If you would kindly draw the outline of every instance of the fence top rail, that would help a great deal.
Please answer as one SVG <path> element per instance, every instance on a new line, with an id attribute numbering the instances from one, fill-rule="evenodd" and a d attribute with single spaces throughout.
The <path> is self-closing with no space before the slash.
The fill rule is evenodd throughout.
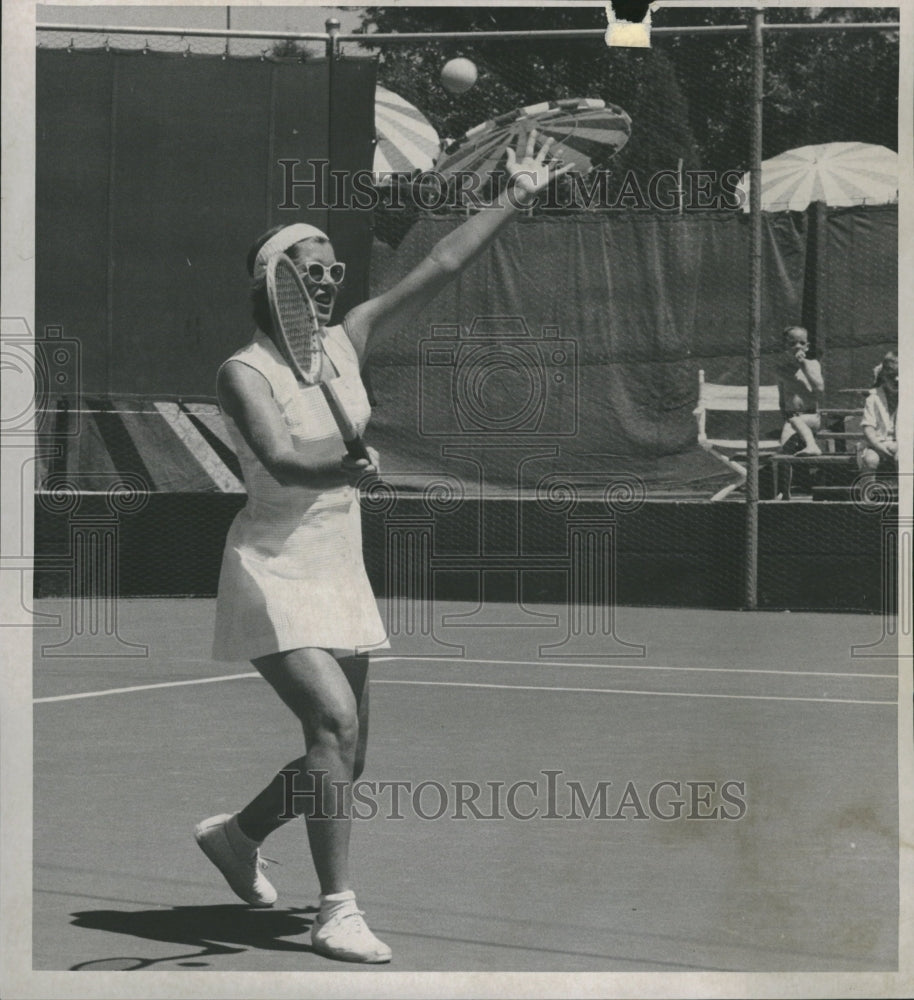
<path id="1" fill-rule="evenodd" d="M 304 41 L 371 44 L 375 43 L 392 44 L 422 41 L 508 41 L 522 39 L 562 40 L 602 38 L 606 32 L 604 28 L 548 30 L 377 33 L 340 33 L 244 30 L 210 28 L 148 27 L 49 23 L 36 25 L 36 31 L 125 35 L 157 35 Z M 807 32 L 880 30 L 897 31 L 901 27 L 899 21 L 846 23 L 834 22 L 813 23 L 764 23 L 763 31 L 803 31 Z M 694 35 L 722 35 L 745 34 L 751 25 L 745 24 L 730 25 L 654 26 L 651 30 L 652 35 L 663 37 Z"/>
<path id="2" fill-rule="evenodd" d="M 575 29 L 515 31 L 428 32 L 380 33 L 360 33 L 338 34 L 335 39 L 339 42 L 381 42 L 385 43 L 412 42 L 424 40 L 446 41 L 451 40 L 490 40 L 545 39 L 603 38 L 606 32 L 603 28 L 590 29 Z M 783 31 L 798 30 L 812 31 L 899 30 L 900 22 L 894 22 L 824 23 L 764 23 L 763 30 Z M 730 24 L 726 25 L 657 26 L 651 28 L 651 35 L 666 37 L 693 35 L 722 35 L 745 34 L 751 24 Z"/>
<path id="3" fill-rule="evenodd" d="M 68 24 L 51 23 L 36 25 L 36 31 L 122 35 L 156 35 L 251 39 L 313 41 L 326 43 L 332 36 L 324 32 L 299 32 L 268 30 L 245 30 L 210 28 L 148 27 Z"/>

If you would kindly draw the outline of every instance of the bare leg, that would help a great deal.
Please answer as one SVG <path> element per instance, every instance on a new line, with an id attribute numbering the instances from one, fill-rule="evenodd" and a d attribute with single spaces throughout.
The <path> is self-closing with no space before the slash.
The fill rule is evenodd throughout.
<path id="1" fill-rule="evenodd" d="M 821 455 L 821 449 L 815 439 L 813 430 L 817 430 L 820 422 L 818 414 L 804 414 L 797 416 L 791 417 L 789 423 L 795 432 L 799 434 L 804 443 L 803 448 L 796 453 L 799 455 Z"/>
<path id="2" fill-rule="evenodd" d="M 307 797 L 300 794 L 296 800 L 291 792 L 301 793 L 306 787 L 307 756 L 301 756 L 289 762 L 259 794 L 238 814 L 239 824 L 243 832 L 253 840 L 261 841 L 296 815 L 303 815 L 302 802 Z M 367 745 L 369 716 L 368 656 L 355 656 L 338 661 L 352 689 L 358 708 L 358 735 L 352 779 L 357 780 L 364 771 Z"/>
<path id="3" fill-rule="evenodd" d="M 305 738 L 306 754 L 283 769 L 298 774 L 280 774 L 238 814 L 240 830 L 256 841 L 262 840 L 290 818 L 288 788 L 295 788 L 294 806 L 305 816 L 311 850 L 323 894 L 336 893 L 350 888 L 348 866 L 351 784 L 363 767 L 367 737 L 367 657 L 354 657 L 338 662 L 327 650 L 309 648 L 274 654 L 254 661 L 256 667 L 300 720 Z"/>

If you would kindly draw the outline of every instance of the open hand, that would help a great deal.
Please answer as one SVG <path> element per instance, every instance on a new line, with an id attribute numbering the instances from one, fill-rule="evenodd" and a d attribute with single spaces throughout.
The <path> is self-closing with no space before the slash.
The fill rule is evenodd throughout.
<path id="1" fill-rule="evenodd" d="M 522 203 L 531 203 L 537 193 L 548 185 L 551 180 L 569 171 L 575 166 L 574 162 L 564 163 L 558 155 L 550 152 L 554 142 L 553 138 L 546 138 L 537 152 L 536 148 L 537 130 L 531 130 L 530 134 L 518 138 L 516 150 L 508 146 L 506 166 L 509 176 L 509 185 L 513 184 L 514 189 Z"/>

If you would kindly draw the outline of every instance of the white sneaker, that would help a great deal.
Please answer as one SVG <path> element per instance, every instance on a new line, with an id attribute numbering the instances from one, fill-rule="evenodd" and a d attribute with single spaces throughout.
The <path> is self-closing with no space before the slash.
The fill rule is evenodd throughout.
<path id="1" fill-rule="evenodd" d="M 205 819 L 194 828 L 194 836 L 201 849 L 223 875 L 235 894 L 250 905 L 256 907 L 270 907 L 276 900 L 278 894 L 274 887 L 263 874 L 262 870 L 266 865 L 256 847 L 249 848 L 250 841 L 238 830 L 234 837 L 227 827 L 234 817 L 228 813 Z"/>
<path id="2" fill-rule="evenodd" d="M 339 909 L 325 922 L 321 924 L 319 913 L 315 918 L 311 932 L 311 942 L 315 951 L 328 957 L 351 962 L 374 963 L 385 963 L 391 961 L 392 953 L 390 947 L 381 941 L 371 932 L 363 918 L 363 911 L 359 910 L 353 900 L 352 906 Z"/>

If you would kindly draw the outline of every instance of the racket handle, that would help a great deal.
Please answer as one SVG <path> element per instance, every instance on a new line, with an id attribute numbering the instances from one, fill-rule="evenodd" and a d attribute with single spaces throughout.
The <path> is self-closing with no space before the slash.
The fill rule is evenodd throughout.
<path id="1" fill-rule="evenodd" d="M 349 456 L 355 460 L 365 459 L 371 464 L 372 460 L 361 436 L 357 435 L 354 439 L 344 441 Z"/>
<path id="2" fill-rule="evenodd" d="M 371 459 L 366 447 L 357 429 L 350 419 L 337 395 L 332 383 L 322 382 L 320 384 L 328 405 L 340 431 L 350 457 L 356 460 L 364 459 L 371 464 Z"/>

